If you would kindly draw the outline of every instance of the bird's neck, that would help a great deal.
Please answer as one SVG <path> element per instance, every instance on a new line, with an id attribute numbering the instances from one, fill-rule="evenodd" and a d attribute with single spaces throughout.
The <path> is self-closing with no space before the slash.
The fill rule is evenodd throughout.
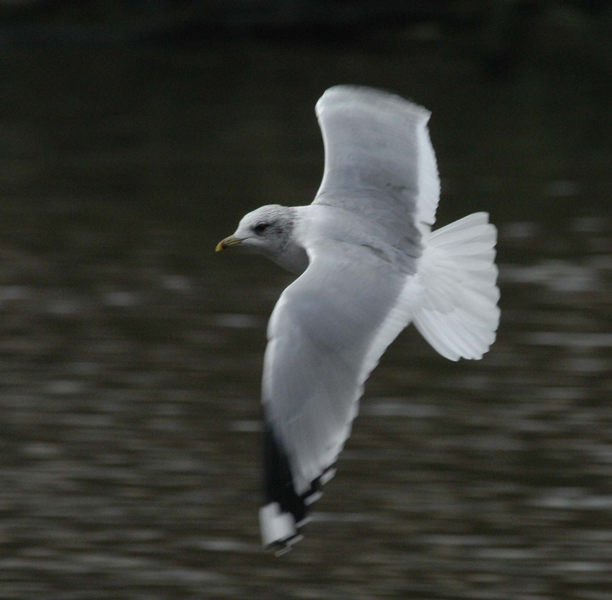
<path id="1" fill-rule="evenodd" d="M 267 257 L 274 262 L 286 270 L 299 275 L 305 270 L 309 262 L 308 255 L 303 247 L 290 241 L 285 247 L 282 253 L 274 254 L 268 254 Z"/>

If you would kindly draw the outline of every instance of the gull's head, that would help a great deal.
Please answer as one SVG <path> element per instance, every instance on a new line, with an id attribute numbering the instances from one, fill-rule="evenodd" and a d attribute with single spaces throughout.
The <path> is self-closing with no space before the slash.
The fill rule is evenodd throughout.
<path id="1" fill-rule="evenodd" d="M 285 249 L 288 243 L 293 229 L 294 219 L 294 209 L 277 205 L 266 205 L 247 214 L 241 219 L 235 232 L 230 236 L 225 238 L 218 243 L 215 249 L 217 252 L 234 245 L 240 245 L 271 256 L 281 254 Z"/>

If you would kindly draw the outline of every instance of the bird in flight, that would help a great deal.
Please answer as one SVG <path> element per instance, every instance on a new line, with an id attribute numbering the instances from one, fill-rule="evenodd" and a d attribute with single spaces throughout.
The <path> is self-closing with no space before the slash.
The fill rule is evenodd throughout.
<path id="1" fill-rule="evenodd" d="M 351 429 L 365 381 L 390 343 L 411 322 L 437 352 L 450 360 L 482 358 L 495 339 L 500 317 L 495 259 L 496 230 L 485 212 L 476 212 L 432 232 L 440 189 L 436 160 L 427 128 L 429 111 L 396 95 L 366 87 L 339 85 L 326 90 L 315 106 L 323 137 L 326 157 L 322 182 L 313 202 L 307 206 L 287 207 L 269 204 L 244 215 L 233 234 L 219 242 L 216 251 L 238 245 L 257 251 L 298 276 L 282 293 L 269 320 L 262 383 L 264 454 L 264 499 L 259 515 L 263 545 L 284 552 L 299 539 L 311 504 L 321 496 L 321 487 L 335 472 L 334 466 Z"/>

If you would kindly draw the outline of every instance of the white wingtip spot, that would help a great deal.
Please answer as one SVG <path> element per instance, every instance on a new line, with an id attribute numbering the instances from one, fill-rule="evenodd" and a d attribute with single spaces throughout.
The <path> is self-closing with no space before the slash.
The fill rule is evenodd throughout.
<path id="1" fill-rule="evenodd" d="M 320 477 L 320 482 L 323 486 L 324 485 L 328 482 L 334 477 L 336 473 L 336 468 L 332 467 L 326 470 Z"/>
<path id="2" fill-rule="evenodd" d="M 308 506 L 319 500 L 322 496 L 322 492 L 318 491 L 304 498 L 304 503 Z"/>
<path id="3" fill-rule="evenodd" d="M 262 544 L 267 547 L 275 543 L 282 542 L 296 536 L 296 527 L 294 518 L 290 513 L 282 512 L 280 505 L 274 502 L 261 507 L 259 513 L 261 535 L 262 537 Z"/>

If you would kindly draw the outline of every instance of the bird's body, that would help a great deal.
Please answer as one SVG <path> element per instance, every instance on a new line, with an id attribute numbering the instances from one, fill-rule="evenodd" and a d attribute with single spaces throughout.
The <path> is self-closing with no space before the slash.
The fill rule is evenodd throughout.
<path id="1" fill-rule="evenodd" d="M 485 213 L 475 213 L 432 233 L 439 193 L 437 168 L 426 125 L 430 113 L 400 97 L 367 88 L 338 86 L 327 91 L 316 106 L 326 148 L 325 174 L 313 204 L 299 207 L 264 206 L 244 216 L 234 234 L 219 243 L 217 250 L 239 243 L 257 250 L 299 276 L 282 294 L 270 319 L 263 377 L 265 502 L 259 514 L 264 544 L 286 548 L 299 538 L 299 529 L 306 519 L 308 506 L 318 498 L 348 435 L 366 379 L 387 347 L 411 321 L 438 352 L 451 360 L 482 357 L 494 340 L 499 320 L 497 270 L 494 264 L 496 232 Z"/>

